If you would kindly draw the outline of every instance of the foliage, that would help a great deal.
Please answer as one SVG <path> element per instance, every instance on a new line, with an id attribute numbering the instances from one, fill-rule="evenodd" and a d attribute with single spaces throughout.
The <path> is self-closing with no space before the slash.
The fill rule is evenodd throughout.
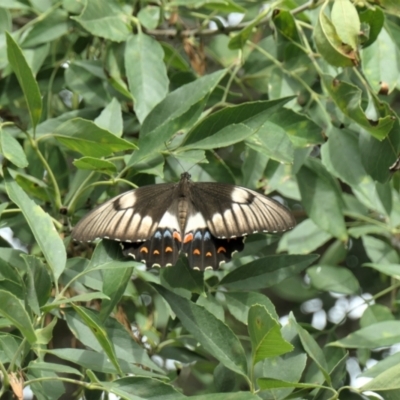
<path id="1" fill-rule="evenodd" d="M 105 393 L 125 399 L 272 399 L 373 399 L 372 390 L 389 400 L 400 398 L 399 356 L 384 350 L 400 341 L 398 302 L 400 212 L 399 179 L 395 164 L 400 146 L 399 105 L 400 5 L 394 0 L 277 1 L 211 0 L 131 1 L 103 0 L 9 0 L 0 2 L 0 146 L 3 159 L 1 174 L 1 227 L 10 227 L 22 250 L 0 239 L 0 367 L 3 381 L 0 398 L 22 397 L 23 388 L 30 387 L 37 399 L 100 399 Z M 123 260 L 118 244 L 104 241 L 96 245 L 71 243 L 70 229 L 92 206 L 134 186 L 177 180 L 181 172 L 189 169 L 194 180 L 231 182 L 279 196 L 294 212 L 299 225 L 281 238 L 251 235 L 244 250 L 218 271 L 193 272 L 182 258 L 174 268 L 145 272 L 138 262 Z M 381 361 L 362 374 L 373 380 L 355 388 L 345 367 L 349 357 L 362 370 L 371 358 Z M 358 322 L 351 321 L 351 306 L 340 310 L 339 304 L 349 304 L 361 294 L 365 311 Z M 320 304 L 318 313 L 330 317 L 320 330 L 305 305 Z M 238 24 L 225 24 L 239 13 L 243 20 Z M 282 328 L 278 318 L 283 317 L 288 321 Z"/>

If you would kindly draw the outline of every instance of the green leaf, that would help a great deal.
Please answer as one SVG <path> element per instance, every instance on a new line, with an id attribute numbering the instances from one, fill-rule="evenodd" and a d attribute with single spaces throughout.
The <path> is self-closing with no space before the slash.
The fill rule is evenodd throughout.
<path id="1" fill-rule="evenodd" d="M 243 376 L 246 376 L 247 370 L 247 362 L 244 350 L 238 338 L 234 334 L 231 329 L 212 314 L 202 307 L 197 305 L 186 299 L 181 297 L 158 285 L 152 284 L 156 289 L 166 300 L 183 325 L 205 349 L 224 365 L 233 371 Z"/>
<path id="2" fill-rule="evenodd" d="M 265 16 L 269 10 L 265 8 L 265 10 L 259 13 L 258 14 L 256 18 L 245 26 L 242 30 L 235 34 L 230 40 L 228 44 L 229 49 L 234 50 L 243 48 L 253 32 L 254 29 L 258 24 Z"/>
<path id="3" fill-rule="evenodd" d="M 138 18 L 140 22 L 146 29 L 151 30 L 155 29 L 157 27 L 160 20 L 161 8 L 157 6 L 152 5 L 148 5 L 142 8 L 141 8 L 137 15 Z"/>
<path id="4" fill-rule="evenodd" d="M 51 278 L 46 268 L 39 258 L 25 254 L 21 254 L 21 257 L 25 260 L 27 267 L 27 299 L 30 306 L 37 315 L 41 315 L 40 311 L 40 307 L 44 305 L 50 298 L 52 286 Z"/>
<path id="5" fill-rule="evenodd" d="M 129 14 L 125 13 L 121 5 L 116 0 L 86 0 L 86 5 L 81 14 L 77 17 L 70 17 L 81 24 L 83 27 L 95 36 L 99 36 L 112 41 L 120 42 L 125 41 L 130 33 L 131 29 L 130 30 Z"/>
<path id="6" fill-rule="evenodd" d="M 101 63 L 97 60 L 76 60 L 71 62 L 65 72 L 65 84 L 75 95 L 79 94 L 85 102 L 93 107 L 106 107 L 110 100 L 110 96 L 106 88 L 105 82 L 107 78 L 105 74 Z M 79 117 L 93 119 L 97 113 L 94 115 L 76 114 L 72 114 L 70 118 L 64 118 L 60 121 L 56 119 L 57 125 L 52 127 L 51 133 L 59 126 L 60 122 L 64 122 L 76 117 Z M 45 123 L 43 123 L 45 127 L 49 126 Z"/>
<path id="7" fill-rule="evenodd" d="M 0 314 L 4 317 L 8 319 L 21 333 L 27 341 L 31 344 L 35 343 L 37 339 L 33 326 L 32 322 L 25 308 L 24 302 L 19 299 L 11 293 L 7 291 L 0 290 Z"/>
<path id="8" fill-rule="evenodd" d="M 400 341 L 400 321 L 382 321 L 355 331 L 351 333 L 344 338 L 334 342 L 329 345 L 347 348 L 370 349 L 373 349 L 385 346 L 390 346 Z"/>
<path id="9" fill-rule="evenodd" d="M 80 118 L 75 118 L 64 123 L 58 127 L 56 129 L 54 137 L 65 146 L 86 156 L 97 158 L 110 155 L 114 152 L 135 149 L 135 145 L 123 139 L 117 137 L 108 131 L 97 126 L 94 122 Z"/>
<path id="10" fill-rule="evenodd" d="M 348 236 L 346 230 L 343 213 L 343 201 L 341 197 L 341 192 L 337 183 L 323 166 L 319 160 L 308 158 L 297 174 L 297 179 L 303 203 L 309 217 L 322 229 L 328 232 L 342 241 L 346 241 Z"/>
<path id="11" fill-rule="evenodd" d="M 361 375 L 360 373 L 359 377 L 364 377 L 373 378 L 377 376 L 391 368 L 391 367 L 400 365 L 400 353 L 395 353 L 385 358 L 366 370 Z"/>
<path id="12" fill-rule="evenodd" d="M 127 164 L 130 166 L 141 161 L 145 158 L 165 147 L 165 143 L 175 134 L 178 129 L 183 129 L 186 125 L 191 123 L 193 118 L 196 121 L 205 104 L 206 100 L 210 93 L 216 86 L 227 72 L 223 70 L 203 77 L 183 86 L 171 93 L 152 110 L 143 123 L 139 143 L 139 151 L 134 153 Z M 181 101 L 184 97 L 185 101 Z"/>
<path id="13" fill-rule="evenodd" d="M 97 158 L 91 157 L 83 157 L 72 162 L 77 168 L 85 170 L 91 170 L 106 173 L 111 175 L 117 172 L 117 168 L 116 168 L 115 164 L 109 161 Z"/>
<path id="14" fill-rule="evenodd" d="M 388 135 L 394 124 L 396 117 L 392 111 L 386 103 L 382 102 L 378 104 L 374 104 L 378 117 L 368 118 L 361 106 L 361 89 L 354 85 L 338 79 L 333 79 L 330 75 L 323 74 L 322 79 L 324 86 L 337 106 L 345 115 L 358 124 L 379 140 L 383 139 Z"/>
<path id="15" fill-rule="evenodd" d="M 94 121 L 96 125 L 105 130 L 113 134 L 118 137 L 121 137 L 123 133 L 123 123 L 121 105 L 117 99 L 113 98 L 111 102 L 106 106 L 98 117 Z"/>
<path id="16" fill-rule="evenodd" d="M 7 131 L 2 129 L 0 124 L 0 150 L 4 157 L 12 163 L 19 168 L 24 168 L 28 166 L 28 161 L 22 148 L 19 142 L 11 135 Z"/>
<path id="17" fill-rule="evenodd" d="M 29 112 L 33 128 L 35 129 L 40 119 L 42 111 L 42 100 L 38 85 L 28 64 L 20 48 L 9 33 L 6 33 L 7 49 L 7 54 L 10 65 L 11 65 L 20 85 L 25 97 Z"/>
<path id="18" fill-rule="evenodd" d="M 135 400 L 147 399 L 162 400 L 186 399 L 187 397 L 181 393 L 173 386 L 156 379 L 138 376 L 134 377 L 131 376 L 115 380 L 111 382 L 101 382 L 111 392 L 124 398 Z"/>
<path id="19" fill-rule="evenodd" d="M 86 302 L 90 302 L 95 299 L 104 300 L 109 300 L 110 298 L 105 294 L 101 292 L 89 292 L 91 293 L 86 293 L 68 298 L 62 298 L 62 299 L 51 302 L 42 307 L 42 310 L 46 312 L 52 310 L 52 309 L 61 305 L 64 305 L 72 303 Z"/>
<path id="20" fill-rule="evenodd" d="M 294 383 L 299 381 L 305 369 L 307 361 L 307 355 L 304 353 L 295 354 L 293 352 L 282 357 L 277 357 L 273 359 L 266 359 L 263 363 L 263 377 L 266 377 Z M 285 399 L 294 389 L 286 388 L 276 389 L 272 388 L 267 390 L 267 395 L 263 398 L 278 399 Z M 265 390 L 263 394 L 264 396 Z"/>
<path id="21" fill-rule="evenodd" d="M 229 311 L 235 318 L 244 324 L 247 324 L 248 320 L 248 314 L 250 309 L 252 305 L 257 304 L 264 306 L 270 315 L 276 320 L 280 319 L 276 312 L 275 307 L 269 298 L 262 294 L 261 293 L 248 291 L 249 292 L 238 292 L 230 291 L 223 294 L 226 300 L 226 304 Z"/>
<path id="22" fill-rule="evenodd" d="M 66 252 L 64 244 L 55 228 L 50 216 L 44 212 L 42 208 L 29 198 L 25 192 L 21 189 L 17 183 L 12 180 L 10 176 L 6 176 L 5 180 L 7 193 L 9 197 L 21 210 L 46 260 L 52 271 L 56 283 L 64 269 L 66 262 Z"/>
<path id="23" fill-rule="evenodd" d="M 396 365 L 383 372 L 374 378 L 374 379 L 362 386 L 359 390 L 364 391 L 386 391 L 396 389 L 400 389 L 400 365 Z"/>
<path id="24" fill-rule="evenodd" d="M 374 92 L 379 93 L 383 86 L 384 89 L 384 94 L 390 93 L 395 89 L 398 79 L 398 70 L 400 66 L 398 59 L 398 52 L 395 44 L 385 28 L 383 28 L 375 41 L 368 47 L 362 50 L 361 54 L 362 62 L 362 68 L 364 73 Z M 379 57 L 375 56 L 379 53 Z"/>
<path id="25" fill-rule="evenodd" d="M 389 13 L 391 13 L 396 16 L 399 17 L 400 15 L 400 4 L 396 1 L 398 0 L 380 0 L 379 5 L 385 10 Z"/>
<path id="26" fill-rule="evenodd" d="M 75 368 L 69 367 L 71 366 L 47 362 L 40 361 L 34 360 L 36 361 L 31 361 L 28 366 L 28 370 L 38 369 L 39 370 L 44 371 L 49 370 L 47 371 L 52 371 L 60 373 L 77 375 L 83 378 L 83 374 Z"/>
<path id="27" fill-rule="evenodd" d="M 264 257 L 251 262 L 236 269 L 229 273 L 221 280 L 220 284 L 233 289 L 246 290 L 255 290 L 273 286 L 287 278 L 297 274 L 304 270 L 308 266 L 318 258 L 318 255 L 312 254 L 308 255 L 277 255 Z"/>
<path id="28" fill-rule="evenodd" d="M 33 48 L 39 45 L 49 43 L 58 39 L 68 33 L 69 26 L 68 21 L 69 16 L 67 12 L 59 8 L 57 8 L 47 14 L 43 14 L 44 18 L 39 19 L 34 25 L 33 27 L 24 38 L 22 42 L 22 47 L 27 48 Z"/>
<path id="29" fill-rule="evenodd" d="M 214 135 L 182 148 L 182 150 L 205 149 L 203 150 L 215 149 L 229 146 L 244 140 L 257 132 L 258 128 L 253 130 L 249 128 L 243 124 L 233 124 L 222 129 L 215 134 Z"/>
<path id="30" fill-rule="evenodd" d="M 53 318 L 44 328 L 38 329 L 35 331 L 37 339 L 37 344 L 42 345 L 48 345 L 49 343 L 53 338 L 53 330 L 57 322 L 57 318 L 53 316 Z"/>
<path id="31" fill-rule="evenodd" d="M 261 398 L 255 394 L 253 394 L 249 392 L 235 392 L 233 393 L 218 393 L 206 394 L 194 396 L 190 396 L 192 400 L 258 400 Z"/>
<path id="32" fill-rule="evenodd" d="M 289 382 L 281 380 L 268 378 L 259 378 L 258 377 L 257 382 L 261 390 L 273 389 L 282 388 L 299 388 L 310 389 L 322 387 L 320 385 L 314 384 L 303 383 Z"/>
<path id="33" fill-rule="evenodd" d="M 360 288 L 357 280 L 354 275 L 349 269 L 335 266 L 321 265 L 309 267 L 306 274 L 310 277 L 311 285 L 315 288 L 322 291 L 329 291 L 346 294 L 353 294 L 358 292 Z"/>
<path id="34" fill-rule="evenodd" d="M 191 145 L 196 144 L 209 138 L 216 136 L 221 131 L 232 126 L 237 126 L 244 125 L 251 129 L 259 128 L 267 121 L 272 118 L 277 111 L 282 108 L 284 104 L 288 102 L 293 97 L 285 97 L 287 98 L 269 101 L 261 101 L 249 102 L 238 105 L 226 107 L 210 115 L 203 119 L 192 129 L 187 134 L 183 142 L 183 147 L 191 147 Z"/>
<path id="35" fill-rule="evenodd" d="M 360 29 L 361 31 L 360 20 L 356 8 L 350 0 L 336 0 L 333 4 L 332 8 L 331 13 L 332 22 L 335 27 L 337 33 L 339 37 L 344 44 L 350 45 L 353 50 L 357 50 L 358 46 Z"/>
<path id="36" fill-rule="evenodd" d="M 331 378 L 328 371 L 328 366 L 323 352 L 313 337 L 304 329 L 295 322 L 295 326 L 304 349 L 307 353 L 314 361 L 323 375 L 326 381 L 330 385 L 331 383 Z"/>
<path id="37" fill-rule="evenodd" d="M 400 264 L 382 264 L 368 263 L 364 263 L 363 266 L 372 268 L 384 274 L 389 276 L 398 277 L 400 276 L 399 265 Z"/>
<path id="38" fill-rule="evenodd" d="M 322 57 L 330 64 L 337 67 L 350 67 L 356 65 L 358 62 L 356 53 L 352 51 L 350 47 L 343 44 L 335 28 L 335 27 L 325 13 L 325 5 L 321 7 L 317 23 L 314 30 L 314 40 L 317 48 Z"/>
<path id="39" fill-rule="evenodd" d="M 189 267 L 187 260 L 180 258 L 173 268 L 162 268 L 160 272 L 160 283 L 169 290 L 182 296 L 183 297 L 190 298 L 192 293 L 204 294 L 204 286 L 203 273 L 200 271 L 196 271 Z"/>
<path id="40" fill-rule="evenodd" d="M 400 139 L 399 130 L 399 121 L 397 120 L 386 138 L 380 141 L 366 132 L 361 132 L 359 138 L 359 146 L 361 155 L 362 163 L 365 169 L 370 176 L 381 183 L 385 183 L 390 179 L 391 175 L 389 168 L 396 160 L 398 153 L 392 150 L 398 148 L 398 144 Z"/>
<path id="41" fill-rule="evenodd" d="M 72 304 L 73 308 L 82 319 L 89 328 L 94 335 L 104 351 L 107 355 L 119 374 L 123 374 L 117 358 L 115 352 L 113 344 L 108 337 L 107 332 L 98 319 L 97 315 L 92 312 L 92 311 L 76 305 Z"/>
<path id="42" fill-rule="evenodd" d="M 394 264 L 399 264 L 400 261 L 399 256 L 395 249 L 387 242 L 368 235 L 362 237 L 363 244 L 366 252 L 371 261 L 375 264 L 387 265 Z"/>
<path id="43" fill-rule="evenodd" d="M 360 320 L 361 329 L 379 322 L 386 321 L 395 320 L 394 316 L 389 308 L 383 305 L 379 304 L 373 304 L 367 307 Z"/>
<path id="44" fill-rule="evenodd" d="M 284 340 L 280 331 L 280 325 L 269 313 L 265 307 L 261 305 L 255 304 L 250 309 L 248 315 L 248 329 L 252 345 L 252 349 L 253 365 L 262 360 L 282 355 L 293 350 L 294 348 L 291 344 Z"/>
<path id="45" fill-rule="evenodd" d="M 103 286 L 102 291 L 105 295 L 109 296 L 109 299 L 105 299 L 102 301 L 102 305 L 100 313 L 100 318 L 103 322 L 110 315 L 114 308 L 118 303 L 121 299 L 130 280 L 133 272 L 133 267 L 129 268 L 123 269 L 104 269 L 102 272 L 103 282 Z"/>
<path id="46" fill-rule="evenodd" d="M 125 65 L 130 91 L 134 99 L 134 107 L 136 115 L 140 123 L 143 123 L 146 117 L 158 103 L 163 100 L 168 92 L 169 82 L 163 60 L 164 54 L 162 47 L 157 41 L 149 36 L 142 33 L 138 33 L 129 37 L 126 43 L 125 52 Z"/>
<path id="47" fill-rule="evenodd" d="M 361 156 L 358 143 L 359 139 L 355 133 L 349 130 L 332 127 L 329 132 L 329 140 L 321 146 L 321 151 L 322 161 L 325 167 L 334 175 L 351 186 L 357 185 L 365 179 L 367 174 L 361 162 Z"/>
<path id="48" fill-rule="evenodd" d="M 292 230 L 287 233 L 285 233 L 279 244 L 278 251 L 279 252 L 286 250 L 290 254 L 308 254 L 317 249 L 331 239 L 332 235 L 318 227 L 311 219 L 305 219 Z"/>
<path id="49" fill-rule="evenodd" d="M 114 366 L 106 354 L 102 354 L 98 352 L 87 350 L 71 348 L 66 348 L 62 349 L 45 350 L 46 354 L 51 354 L 65 360 L 69 361 L 82 367 L 85 369 L 89 369 L 108 374 L 114 374 L 118 373 Z M 142 368 L 132 365 L 123 360 L 119 360 L 122 369 L 125 374 L 135 374 L 145 376 L 160 376 L 160 375 L 147 371 Z"/>
<path id="50" fill-rule="evenodd" d="M 385 16 L 383 12 L 380 7 L 376 7 L 372 8 L 367 8 L 360 11 L 359 15 L 362 26 L 368 25 L 368 30 L 365 41 L 362 36 L 361 38 L 362 45 L 364 49 L 372 44 L 377 38 L 384 24 L 385 20 Z"/>

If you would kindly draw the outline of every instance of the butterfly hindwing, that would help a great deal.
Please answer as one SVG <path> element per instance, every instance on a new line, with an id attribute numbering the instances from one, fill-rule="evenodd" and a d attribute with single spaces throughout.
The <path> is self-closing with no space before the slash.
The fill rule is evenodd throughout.
<path id="1" fill-rule="evenodd" d="M 192 238 L 183 244 L 183 252 L 187 255 L 190 267 L 193 268 L 202 270 L 211 269 L 217 269 L 222 263 L 227 262 L 231 259 L 234 252 L 243 250 L 244 246 L 243 237 L 228 239 L 218 239 L 211 234 L 208 228 L 204 228 L 195 231 Z"/>
<path id="2" fill-rule="evenodd" d="M 155 267 L 162 267 L 174 265 L 178 259 L 181 247 L 181 243 L 171 230 L 167 229 L 157 229 L 151 239 L 138 243 L 123 243 L 124 248 L 123 253 L 126 256 L 131 256 L 137 261 L 144 262 L 148 268 Z"/>

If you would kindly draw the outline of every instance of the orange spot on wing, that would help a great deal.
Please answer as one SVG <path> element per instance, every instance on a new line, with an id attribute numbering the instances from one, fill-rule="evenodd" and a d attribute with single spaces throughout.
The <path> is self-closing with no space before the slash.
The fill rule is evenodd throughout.
<path id="1" fill-rule="evenodd" d="M 193 252 L 194 255 L 200 255 L 201 254 L 199 249 L 194 249 Z"/>
<path id="2" fill-rule="evenodd" d="M 173 238 L 179 241 L 180 243 L 182 240 L 181 235 L 177 232 L 175 231 L 173 234 Z"/>
<path id="3" fill-rule="evenodd" d="M 221 247 L 218 248 L 217 253 L 223 253 L 221 252 L 226 253 L 226 249 L 225 248 L 221 246 Z"/>
<path id="4" fill-rule="evenodd" d="M 146 247 L 142 247 L 140 250 L 141 253 L 146 253 L 147 255 L 148 251 L 148 248 Z"/>
<path id="5" fill-rule="evenodd" d="M 185 235 L 184 239 L 184 243 L 187 243 L 193 240 L 193 234 L 191 233 L 189 233 Z"/>
<path id="6" fill-rule="evenodd" d="M 169 247 L 166 247 L 165 251 L 166 253 L 173 252 L 173 249 L 172 248 L 168 246 Z"/>
<path id="7" fill-rule="evenodd" d="M 157 250 L 154 250 L 153 253 L 154 255 L 158 255 L 161 253 Z"/>
<path id="8" fill-rule="evenodd" d="M 207 252 L 206 255 L 206 257 L 211 257 L 212 255 L 212 253 L 211 252 Z"/>

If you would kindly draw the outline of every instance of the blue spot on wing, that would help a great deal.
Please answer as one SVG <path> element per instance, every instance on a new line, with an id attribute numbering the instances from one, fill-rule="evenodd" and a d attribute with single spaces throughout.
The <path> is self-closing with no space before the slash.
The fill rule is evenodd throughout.
<path id="1" fill-rule="evenodd" d="M 172 234 L 170 230 L 165 230 L 164 233 L 164 237 L 171 238 L 172 236 Z"/>

